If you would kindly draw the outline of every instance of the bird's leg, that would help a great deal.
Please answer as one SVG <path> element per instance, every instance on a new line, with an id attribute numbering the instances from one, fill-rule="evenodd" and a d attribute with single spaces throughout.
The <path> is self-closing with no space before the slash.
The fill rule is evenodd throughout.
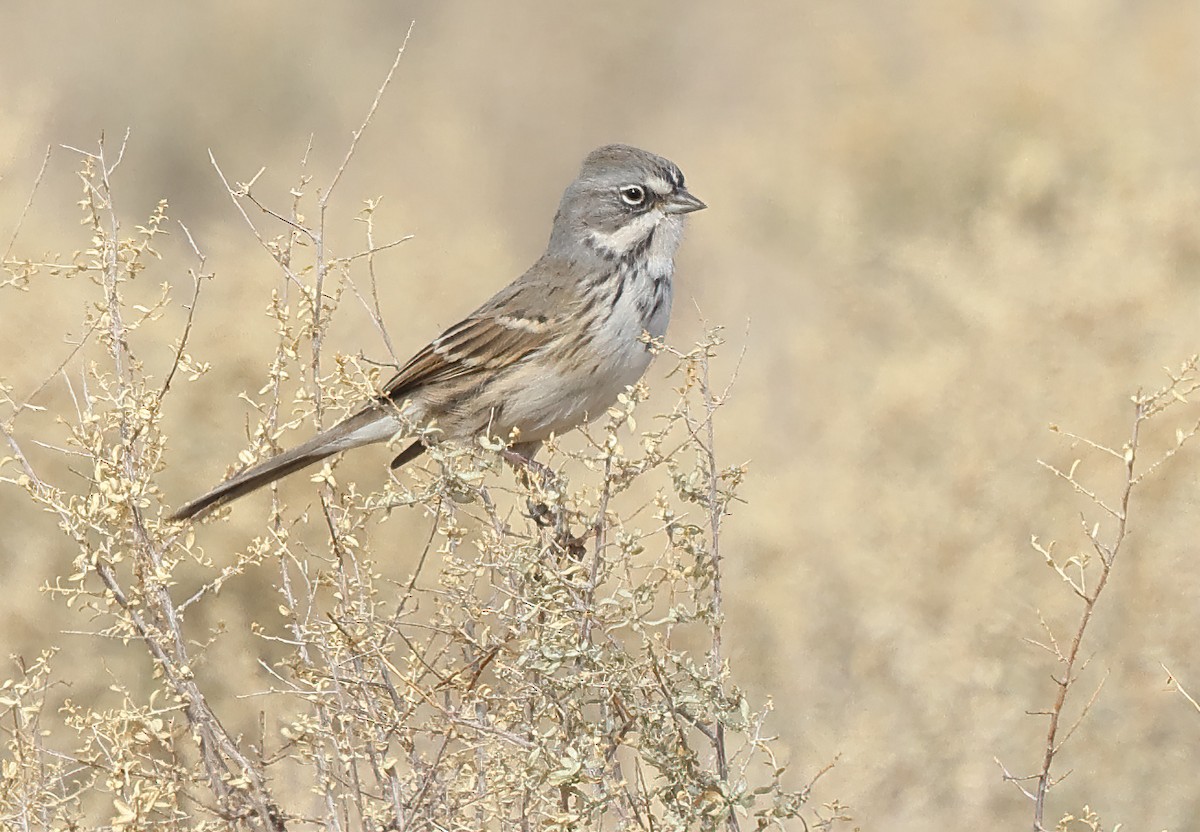
<path id="1" fill-rule="evenodd" d="M 524 485 L 532 493 L 527 499 L 528 516 L 538 525 L 544 527 L 558 524 L 549 506 L 544 502 L 535 500 L 534 493 L 547 491 L 556 476 L 553 470 L 533 458 L 541 443 L 530 443 L 526 445 L 516 445 L 501 452 L 502 457 L 513 466 Z"/>
<path id="2" fill-rule="evenodd" d="M 521 449 L 528 447 L 518 445 L 501 451 L 501 456 L 519 471 L 523 471 L 527 473 L 536 473 L 540 479 L 542 487 L 546 487 L 556 476 L 555 472 L 547 466 L 535 460 L 532 453 L 523 453 Z"/>
<path id="3" fill-rule="evenodd" d="M 571 534 L 566 515 L 561 506 L 552 507 L 545 502 L 536 500 L 532 495 L 527 500 L 528 515 L 541 528 L 554 528 L 554 537 L 559 549 L 574 558 L 581 557 L 583 550 L 582 539 Z M 535 493 L 539 488 L 543 493 L 559 481 L 558 473 L 533 458 L 542 443 L 526 443 L 502 451 L 502 456 L 520 472 L 528 488 Z M 533 480 L 535 474 L 538 480 L 536 489 Z"/>

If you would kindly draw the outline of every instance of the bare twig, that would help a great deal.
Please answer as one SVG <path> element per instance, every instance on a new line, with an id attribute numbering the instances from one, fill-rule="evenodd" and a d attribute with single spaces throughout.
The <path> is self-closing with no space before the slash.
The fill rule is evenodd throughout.
<path id="1" fill-rule="evenodd" d="M 161 401 L 168 391 L 175 374 L 183 358 L 193 326 L 198 298 L 201 290 L 202 281 L 209 276 L 204 273 L 206 257 L 199 249 L 186 225 L 181 222 L 179 224 L 199 262 L 196 268 L 188 271 L 193 280 L 193 290 L 191 299 L 185 306 L 187 314 L 183 332 L 178 341 L 178 345 L 168 372 L 158 395 L 158 400 Z"/>
<path id="2" fill-rule="evenodd" d="M 404 53 L 415 24 L 415 19 L 410 24 L 400 48 L 361 125 L 353 134 L 351 142 L 343 159 L 329 184 L 318 199 L 318 227 L 315 238 L 316 256 L 316 276 L 313 291 L 313 303 L 311 365 L 312 376 L 315 381 L 320 378 L 321 349 L 324 337 L 324 323 L 321 316 L 324 285 L 329 265 L 325 253 L 325 219 L 330 198 L 355 153 L 360 139 L 369 126 L 386 91 L 390 85 Z M 323 403 L 319 384 L 315 384 L 314 393 L 317 419 L 320 424 Z"/>
<path id="3" fill-rule="evenodd" d="M 1051 785 L 1051 770 L 1057 755 L 1062 747 L 1058 737 L 1060 722 L 1067 697 L 1075 678 L 1076 667 L 1082 642 L 1098 602 L 1110 577 L 1114 560 L 1128 533 L 1128 508 L 1136 480 L 1135 468 L 1141 428 L 1146 418 L 1144 405 L 1139 401 L 1135 406 L 1135 413 L 1130 437 L 1123 456 L 1125 471 L 1125 482 L 1121 490 L 1119 509 L 1112 509 L 1090 494 L 1092 501 L 1118 520 L 1110 548 L 1114 557 L 1102 559 L 1096 583 L 1089 594 L 1083 596 L 1084 607 L 1062 662 L 1061 674 L 1053 678 L 1057 689 L 1054 702 L 1051 706 L 1042 763 L 1034 792 L 1034 816 L 1033 827 L 1036 832 L 1044 830 L 1044 820 L 1046 795 Z M 1065 477 L 1081 494 L 1088 492 L 1075 483 L 1073 477 Z"/>
<path id="4" fill-rule="evenodd" d="M 1200 712 L 1200 702 L 1190 694 L 1178 680 L 1178 677 L 1164 664 L 1159 664 L 1168 675 L 1168 685 L 1173 686 L 1176 691 L 1198 712 Z"/>
<path id="5" fill-rule="evenodd" d="M 8 261 L 27 215 L 36 196 L 51 157 L 53 146 L 48 144 L 41 164 L 28 197 L 19 215 L 2 259 L 4 261 Z"/>
<path id="6" fill-rule="evenodd" d="M 1067 472 L 1045 462 L 1041 464 L 1100 509 L 1116 526 L 1105 536 L 1099 523 L 1092 524 L 1081 515 L 1082 533 L 1090 544 L 1091 552 L 1083 552 L 1061 563 L 1055 558 L 1053 545 L 1044 546 L 1033 537 L 1032 545 L 1083 604 L 1070 639 L 1061 643 L 1038 613 L 1048 642 L 1026 640 L 1050 653 L 1060 668 L 1053 677 L 1056 690 L 1050 707 L 1028 712 L 1049 718 L 1038 773 L 1027 777 L 1014 777 L 1002 766 L 1005 779 L 1019 786 L 1021 793 L 1033 802 L 1033 830 L 1044 831 L 1047 794 L 1062 778 L 1052 777 L 1053 768 L 1062 750 L 1091 712 L 1104 683 L 1102 679 L 1069 727 L 1064 728 L 1062 723 L 1069 694 L 1088 664 L 1080 648 L 1129 532 L 1129 512 L 1134 491 L 1149 474 L 1157 470 L 1200 432 L 1200 421 L 1191 423 L 1189 430 L 1177 429 L 1175 445 L 1152 463 L 1138 469 L 1139 455 L 1146 423 L 1172 405 L 1188 403 L 1188 396 L 1200 387 L 1196 379 L 1198 360 L 1193 356 L 1176 372 L 1168 371 L 1169 384 L 1148 396 L 1140 392 L 1133 397 L 1134 412 L 1129 437 L 1120 451 L 1060 430 L 1056 425 L 1052 429 L 1103 454 L 1122 460 L 1123 478 L 1115 505 L 1107 502 L 1077 479 L 1078 459 Z M 1032 781 L 1032 789 L 1020 784 Z"/>

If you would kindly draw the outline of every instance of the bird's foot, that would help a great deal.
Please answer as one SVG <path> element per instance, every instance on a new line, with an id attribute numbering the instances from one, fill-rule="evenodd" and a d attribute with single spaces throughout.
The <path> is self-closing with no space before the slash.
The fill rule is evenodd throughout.
<path id="1" fill-rule="evenodd" d="M 553 469 L 535 460 L 532 456 L 527 456 L 511 448 L 501 451 L 501 456 L 519 471 L 523 471 L 529 474 L 537 474 L 543 488 L 547 487 L 557 476 Z"/>

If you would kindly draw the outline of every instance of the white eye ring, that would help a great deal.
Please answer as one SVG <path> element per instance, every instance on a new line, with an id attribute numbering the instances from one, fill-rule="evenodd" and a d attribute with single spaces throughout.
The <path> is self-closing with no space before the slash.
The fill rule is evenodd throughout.
<path id="1" fill-rule="evenodd" d="M 646 189 L 639 185 L 622 186 L 619 190 L 620 197 L 628 206 L 636 207 L 645 203 L 646 199 Z"/>

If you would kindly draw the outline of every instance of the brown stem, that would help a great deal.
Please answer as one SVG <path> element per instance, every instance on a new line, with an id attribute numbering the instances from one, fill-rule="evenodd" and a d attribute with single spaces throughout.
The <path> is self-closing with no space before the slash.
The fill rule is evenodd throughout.
<path id="1" fill-rule="evenodd" d="M 1052 784 L 1051 769 L 1062 744 L 1058 739 L 1062 715 L 1069 690 L 1074 682 L 1082 642 L 1098 601 L 1106 586 L 1116 557 L 1127 535 L 1128 510 L 1131 496 L 1137 482 L 1135 467 L 1141 424 L 1147 417 L 1145 402 L 1139 396 L 1135 405 L 1135 415 L 1130 438 L 1124 458 L 1126 473 L 1117 520 L 1117 529 L 1111 545 L 1104 547 L 1089 533 L 1100 560 L 1100 573 L 1096 583 L 1090 593 L 1083 593 L 1084 607 L 1065 656 L 1059 654 L 1064 668 L 1061 677 L 1053 678 L 1057 688 L 1055 700 L 1048 714 L 1049 720 L 1041 768 L 1036 778 L 1037 784 L 1034 793 L 1033 832 L 1045 832 L 1044 820 L 1046 796 Z"/>

